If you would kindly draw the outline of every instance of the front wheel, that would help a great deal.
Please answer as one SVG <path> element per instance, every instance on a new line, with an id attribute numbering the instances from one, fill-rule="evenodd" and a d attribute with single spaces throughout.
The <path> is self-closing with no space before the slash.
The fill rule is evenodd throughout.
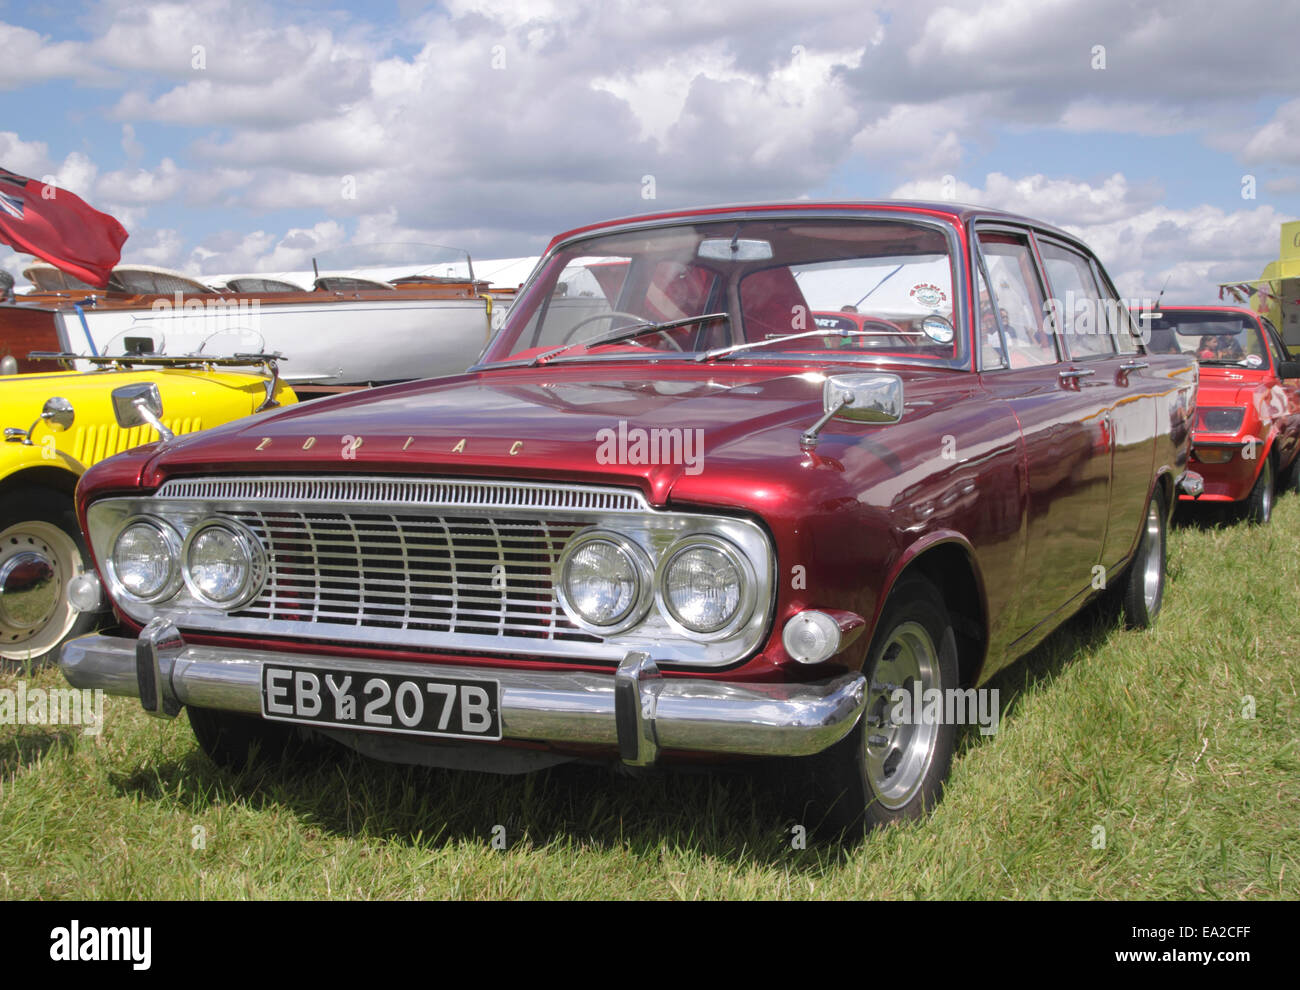
<path id="1" fill-rule="evenodd" d="M 1157 486 L 1149 501 L 1137 550 L 1125 574 L 1121 588 L 1121 600 L 1126 626 L 1134 629 L 1147 628 L 1153 623 L 1162 606 L 1166 572 L 1166 540 L 1167 512 L 1164 490 Z"/>
<path id="2" fill-rule="evenodd" d="M 29 663 L 38 665 L 57 659 L 58 649 L 66 640 L 93 630 L 98 614 L 82 613 L 74 609 L 67 595 L 67 582 L 92 567 L 75 515 L 70 497 L 48 489 L 27 489 L 0 497 L 0 659 L 9 664 Z"/>
<path id="3" fill-rule="evenodd" d="M 840 829 L 868 828 L 919 818 L 938 803 L 951 765 L 957 727 L 944 717 L 946 692 L 958 686 L 957 650 L 951 620 L 941 595 L 931 583 L 919 577 L 904 578 L 892 591 L 864 666 L 868 679 L 866 709 L 850 735 L 822 753 L 810 758 L 818 808 L 826 825 Z"/>
<path id="4" fill-rule="evenodd" d="M 256 765 L 278 763 L 289 754 L 295 740 L 295 727 L 253 716 L 191 706 L 186 707 L 187 716 L 200 748 L 218 766 L 237 772 Z"/>

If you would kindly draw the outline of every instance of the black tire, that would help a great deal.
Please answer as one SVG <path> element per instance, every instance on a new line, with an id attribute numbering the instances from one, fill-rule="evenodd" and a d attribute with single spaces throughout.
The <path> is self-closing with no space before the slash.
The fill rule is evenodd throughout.
<path id="1" fill-rule="evenodd" d="M 1264 525 L 1270 522 L 1275 498 L 1273 459 L 1271 455 L 1264 459 L 1254 486 L 1242 505 L 1242 516 L 1250 525 Z"/>
<path id="2" fill-rule="evenodd" d="M 957 648 L 949 613 L 940 594 L 932 584 L 921 577 L 905 577 L 892 589 L 863 668 L 868 675 L 868 704 L 863 716 L 849 735 L 822 753 L 808 758 L 814 792 L 813 814 L 823 829 L 854 832 L 921 817 L 939 802 L 951 765 L 957 727 L 942 719 L 936 724 L 891 724 L 890 714 L 895 705 L 892 688 L 903 687 L 913 692 L 958 687 Z M 902 658 L 909 654 L 924 662 L 916 667 L 929 672 L 907 684 L 882 680 L 912 665 Z"/>
<path id="3" fill-rule="evenodd" d="M 294 727 L 253 716 L 190 706 L 186 709 L 189 721 L 201 749 L 218 766 L 237 772 L 257 765 L 278 763 L 287 757 L 295 748 L 297 733 Z"/>
<path id="4" fill-rule="evenodd" d="M 1157 487 L 1149 500 L 1137 549 L 1122 579 L 1120 589 L 1120 600 L 1126 626 L 1131 629 L 1145 629 L 1154 622 L 1161 608 L 1166 580 L 1168 512 L 1163 488 Z"/>
<path id="5" fill-rule="evenodd" d="M 94 567 L 77 522 L 71 498 L 55 490 L 37 487 L 14 491 L 0 497 L 0 575 L 11 588 L 24 581 L 21 572 L 42 576 L 30 578 L 30 591 L 11 591 L 0 602 L 0 662 L 6 667 L 37 666 L 57 661 L 60 647 L 67 640 L 94 630 L 103 613 L 81 613 L 72 608 L 67 596 L 68 580 Z"/>

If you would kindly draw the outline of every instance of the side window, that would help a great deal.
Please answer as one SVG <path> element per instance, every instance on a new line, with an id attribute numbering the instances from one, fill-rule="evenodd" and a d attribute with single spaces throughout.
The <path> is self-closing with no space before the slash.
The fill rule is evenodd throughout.
<path id="1" fill-rule="evenodd" d="M 1094 275 L 1101 291 L 1102 307 L 1118 352 L 1124 355 L 1136 354 L 1142 338 L 1140 330 L 1135 319 L 1127 306 L 1123 305 L 1112 283 L 1094 257 L 1093 262 Z"/>
<path id="2" fill-rule="evenodd" d="M 1269 354 L 1270 354 L 1275 373 L 1281 362 L 1289 359 L 1287 350 L 1282 344 L 1272 324 L 1266 318 L 1260 317 L 1260 321 L 1264 328 L 1264 336 Z"/>
<path id="3" fill-rule="evenodd" d="M 1115 350 L 1101 295 L 1087 259 L 1075 251 L 1049 241 L 1040 241 L 1041 252 L 1052 294 L 1052 306 L 1058 317 L 1060 329 L 1071 357 L 1081 359 L 1113 355 Z"/>
<path id="4" fill-rule="evenodd" d="M 985 316 L 981 313 L 982 350 L 987 354 L 990 345 L 1005 349 L 1005 353 L 989 356 L 993 364 L 986 361 L 985 368 L 1005 366 L 1017 368 L 1049 364 L 1057 362 L 1057 351 L 1050 325 L 1044 318 L 1044 300 L 1033 257 L 1026 238 L 1020 235 L 997 232 L 983 231 L 978 233 L 978 241 L 988 274 L 991 311 L 1002 331 L 1001 340 L 992 339 L 984 328 Z"/>
<path id="5" fill-rule="evenodd" d="M 1276 327 L 1268 318 L 1261 315 L 1259 318 L 1265 329 L 1265 333 L 1270 343 L 1270 350 L 1275 350 L 1279 353 L 1275 360 L 1291 360 L 1289 349 Z"/>

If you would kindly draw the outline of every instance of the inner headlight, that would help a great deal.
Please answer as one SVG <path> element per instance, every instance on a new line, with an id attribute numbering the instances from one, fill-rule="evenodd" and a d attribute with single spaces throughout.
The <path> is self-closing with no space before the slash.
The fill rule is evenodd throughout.
<path id="1" fill-rule="evenodd" d="M 180 541 L 174 530 L 162 521 L 150 519 L 135 519 L 123 526 L 114 542 L 110 557 L 110 564 L 116 585 L 137 600 L 148 602 L 155 601 L 174 591 L 179 584 L 178 552 Z"/>
<path id="2" fill-rule="evenodd" d="M 648 560 L 643 550 L 633 542 L 615 533 L 596 530 L 581 534 L 569 542 L 559 562 L 556 585 L 561 604 L 576 623 L 602 635 L 609 635 L 626 629 L 641 619 L 648 608 L 650 584 Z"/>
<path id="3" fill-rule="evenodd" d="M 229 609 L 239 606 L 254 596 L 260 588 L 262 573 L 260 547 L 252 537 L 233 524 L 223 521 L 213 521 L 197 526 L 187 537 L 184 550 L 184 570 L 186 581 L 191 591 L 201 602 L 220 608 Z"/>
<path id="4" fill-rule="evenodd" d="M 749 568 L 740 552 L 727 541 L 713 537 L 688 537 L 679 543 L 661 562 L 657 589 L 663 609 L 672 620 L 690 632 L 706 635 L 727 634 L 746 620 L 752 608 L 752 581 Z"/>

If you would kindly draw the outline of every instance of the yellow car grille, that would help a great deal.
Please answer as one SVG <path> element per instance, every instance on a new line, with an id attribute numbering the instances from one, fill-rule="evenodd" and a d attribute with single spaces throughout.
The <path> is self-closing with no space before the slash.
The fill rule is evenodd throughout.
<path id="1" fill-rule="evenodd" d="M 90 465 L 113 455 L 159 439 L 157 432 L 152 427 L 140 426 L 125 431 L 114 424 L 78 428 L 74 433 L 72 456 L 83 464 Z M 164 420 L 165 424 L 177 435 L 195 432 L 203 428 L 201 417 Z"/>

